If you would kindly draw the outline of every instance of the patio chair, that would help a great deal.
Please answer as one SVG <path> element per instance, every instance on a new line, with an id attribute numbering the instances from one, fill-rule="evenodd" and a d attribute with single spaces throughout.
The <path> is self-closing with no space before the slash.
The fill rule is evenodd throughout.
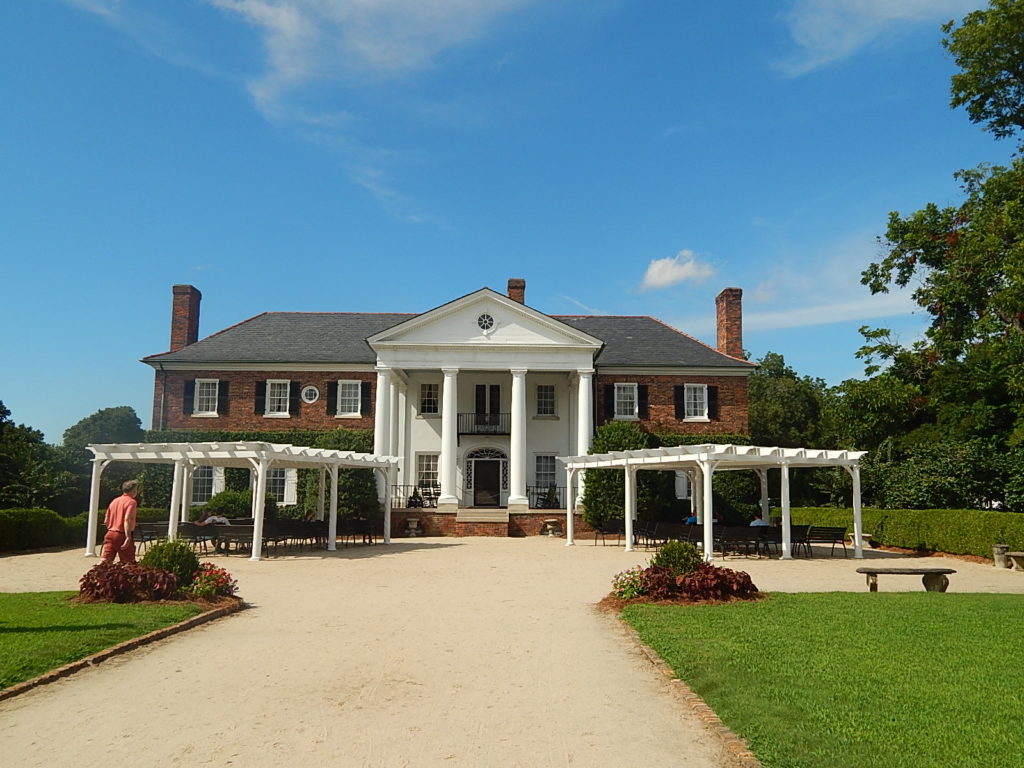
<path id="1" fill-rule="evenodd" d="M 624 521 L 616 519 L 608 519 L 594 526 L 595 535 L 594 542 L 596 546 L 599 537 L 603 546 L 606 538 L 614 536 L 616 540 L 616 545 L 620 542 L 624 534 Z"/>

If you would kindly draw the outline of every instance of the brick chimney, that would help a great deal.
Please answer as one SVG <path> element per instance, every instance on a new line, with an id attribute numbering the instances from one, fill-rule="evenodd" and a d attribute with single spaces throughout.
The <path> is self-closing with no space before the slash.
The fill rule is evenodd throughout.
<path id="1" fill-rule="evenodd" d="M 736 358 L 745 358 L 742 340 L 742 289 L 734 287 L 729 287 L 722 290 L 716 298 L 717 345 L 719 351 Z"/>
<path id="2" fill-rule="evenodd" d="M 181 284 L 173 286 L 170 350 L 172 352 L 194 343 L 198 340 L 198 335 L 201 293 L 194 286 Z"/>
<path id="3" fill-rule="evenodd" d="M 521 304 L 525 304 L 525 292 L 526 284 L 525 279 L 519 278 L 511 278 L 508 280 L 507 293 L 509 298 Z"/>

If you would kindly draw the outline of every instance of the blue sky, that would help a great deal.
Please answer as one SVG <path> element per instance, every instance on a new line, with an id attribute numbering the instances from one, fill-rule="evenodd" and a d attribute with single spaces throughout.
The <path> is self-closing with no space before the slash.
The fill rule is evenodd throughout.
<path id="1" fill-rule="evenodd" d="M 263 311 L 423 311 L 486 285 L 502 292 L 509 276 L 527 279 L 527 304 L 550 314 L 649 314 L 714 344 L 714 296 L 725 285 L 744 288 L 745 345 L 754 358 L 777 351 L 799 372 L 837 382 L 860 374 L 858 326 L 885 326 L 913 340 L 925 325 L 905 295 L 873 297 L 858 283 L 862 268 L 878 257 L 888 212 L 959 200 L 951 172 L 983 161 L 1004 162 L 1012 151 L 948 108 L 951 61 L 939 44 L 941 23 L 982 5 L 968 0 L 720 0 L 290 0 L 8 0 L 0 11 L 0 248 L 3 266 L 0 396 L 18 422 L 35 426 L 57 443 L 67 427 L 100 408 L 131 404 L 149 428 L 153 374 L 138 358 L 168 349 L 171 284 L 194 283 L 203 293 L 201 337 Z"/>

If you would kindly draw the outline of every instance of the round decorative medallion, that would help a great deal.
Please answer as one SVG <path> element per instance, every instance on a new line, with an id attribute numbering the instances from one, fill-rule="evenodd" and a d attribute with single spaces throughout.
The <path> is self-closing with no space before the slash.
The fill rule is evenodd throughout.
<path id="1" fill-rule="evenodd" d="M 320 393 L 317 387 L 310 385 L 305 387 L 301 391 L 301 397 L 302 401 L 308 404 L 314 403 L 319 399 Z"/>
<path id="2" fill-rule="evenodd" d="M 487 313 L 483 313 L 477 318 L 477 323 L 481 330 L 485 331 L 489 331 L 493 329 L 495 322 L 493 317 Z"/>

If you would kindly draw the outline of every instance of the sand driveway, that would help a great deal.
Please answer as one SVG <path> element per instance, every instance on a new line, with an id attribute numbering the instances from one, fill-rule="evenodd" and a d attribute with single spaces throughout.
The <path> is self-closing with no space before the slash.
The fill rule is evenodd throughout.
<path id="1" fill-rule="evenodd" d="M 216 558 L 233 572 L 251 609 L 147 647 L 0 704 L 0 753 L 4 766 L 107 766 L 128 761 L 154 766 L 530 766 L 732 766 L 719 736 L 707 730 L 612 620 L 594 609 L 616 571 L 646 560 L 647 555 L 584 543 L 568 549 L 562 539 L 436 538 L 275 557 L 257 563 L 238 556 Z M 0 557 L 0 591 L 72 589 L 91 562 L 80 551 Z"/>

